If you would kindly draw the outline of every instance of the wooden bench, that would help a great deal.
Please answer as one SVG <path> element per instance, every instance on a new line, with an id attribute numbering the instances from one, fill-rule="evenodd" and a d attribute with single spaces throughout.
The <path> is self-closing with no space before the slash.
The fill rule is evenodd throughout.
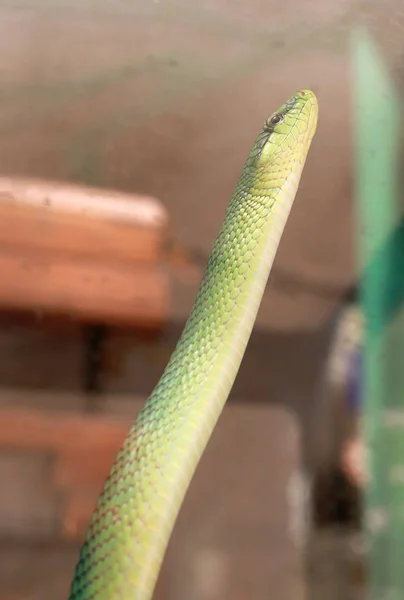
<path id="1" fill-rule="evenodd" d="M 56 328 L 61 336 L 68 332 L 79 333 L 86 347 L 83 383 L 84 393 L 73 395 L 72 399 L 82 397 L 80 407 L 66 414 L 58 409 L 62 393 L 51 395 L 51 406 L 36 410 L 10 402 L 0 408 L 0 468 L 9 472 L 9 452 L 30 464 L 40 464 L 43 453 L 51 456 L 54 467 L 48 494 L 61 494 L 63 507 L 59 532 L 63 537 L 74 538 L 82 535 L 105 477 L 127 430 L 130 419 L 117 421 L 99 413 L 104 344 L 109 331 L 158 333 L 168 317 L 169 283 L 163 255 L 168 216 L 162 205 L 153 198 L 54 182 L 1 177 L 0 182 L 0 325 L 16 321 L 20 324 L 42 328 Z M 28 496 L 35 493 L 17 467 L 11 474 Z M 26 398 L 34 398 L 35 394 L 25 391 Z M 15 503 L 24 502 L 20 496 Z"/>
<path id="2" fill-rule="evenodd" d="M 162 205 L 154 198 L 55 182 L 1 177 L 0 182 L 0 317 L 17 319 L 28 318 L 34 326 L 45 327 L 50 323 L 79 328 L 83 331 L 87 351 L 83 385 L 86 392 L 99 392 L 99 376 L 102 363 L 102 347 L 109 328 L 160 330 L 167 317 L 168 311 L 169 283 L 163 264 L 163 248 L 167 224 L 167 214 Z"/>

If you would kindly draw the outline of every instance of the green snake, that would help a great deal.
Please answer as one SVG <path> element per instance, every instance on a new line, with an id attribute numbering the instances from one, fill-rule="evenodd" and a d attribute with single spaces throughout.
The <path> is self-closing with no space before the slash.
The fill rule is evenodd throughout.
<path id="1" fill-rule="evenodd" d="M 233 385 L 251 333 L 281 236 L 297 191 L 309 148 L 317 126 L 318 107 L 316 97 L 311 91 L 303 90 L 294 95 L 268 118 L 253 145 L 227 210 L 224 221 L 213 247 L 195 302 L 180 339 L 161 378 L 129 432 L 118 454 L 99 498 L 82 547 L 70 593 L 69 600 L 149 600 L 152 596 L 166 548 L 182 502 L 195 470 Z"/>

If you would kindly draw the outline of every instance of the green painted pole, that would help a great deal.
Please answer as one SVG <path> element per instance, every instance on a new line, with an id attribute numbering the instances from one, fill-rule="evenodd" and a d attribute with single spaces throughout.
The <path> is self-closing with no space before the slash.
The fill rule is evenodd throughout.
<path id="1" fill-rule="evenodd" d="M 365 320 L 364 351 L 364 439 L 369 452 L 367 462 L 369 476 L 364 499 L 365 547 L 367 551 L 367 600 L 404 600 L 404 230 L 399 194 L 400 112 L 398 96 L 388 72 L 372 39 L 363 29 L 352 32 L 351 47 L 355 177 L 356 227 L 358 270 L 361 274 L 360 301 Z"/>

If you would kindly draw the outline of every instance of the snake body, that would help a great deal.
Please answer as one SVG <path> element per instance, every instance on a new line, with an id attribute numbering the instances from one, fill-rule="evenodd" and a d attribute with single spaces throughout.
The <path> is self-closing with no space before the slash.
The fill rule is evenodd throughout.
<path id="1" fill-rule="evenodd" d="M 161 378 L 129 432 L 119 452 L 97 503 L 80 555 L 70 593 L 70 600 L 149 600 L 152 596 L 164 553 L 182 502 L 197 465 L 232 387 L 248 342 L 279 242 L 295 196 L 317 122 L 317 100 L 312 92 L 304 90 L 295 94 L 266 121 L 252 147 L 227 210 L 224 221 L 209 257 L 207 267 L 192 310 L 180 339 Z"/>

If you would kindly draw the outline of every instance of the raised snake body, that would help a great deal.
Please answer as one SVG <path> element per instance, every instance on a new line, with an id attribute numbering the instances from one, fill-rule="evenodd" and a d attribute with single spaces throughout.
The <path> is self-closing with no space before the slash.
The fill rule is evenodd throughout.
<path id="1" fill-rule="evenodd" d="M 248 342 L 279 242 L 294 199 L 317 122 L 317 100 L 312 92 L 304 90 L 297 93 L 267 120 L 253 145 L 226 213 L 225 219 L 213 247 L 196 300 L 182 335 L 161 378 L 132 427 L 117 457 L 97 503 L 80 555 L 70 593 L 70 600 L 149 600 L 152 596 L 164 553 L 187 488 L 233 384 Z"/>

